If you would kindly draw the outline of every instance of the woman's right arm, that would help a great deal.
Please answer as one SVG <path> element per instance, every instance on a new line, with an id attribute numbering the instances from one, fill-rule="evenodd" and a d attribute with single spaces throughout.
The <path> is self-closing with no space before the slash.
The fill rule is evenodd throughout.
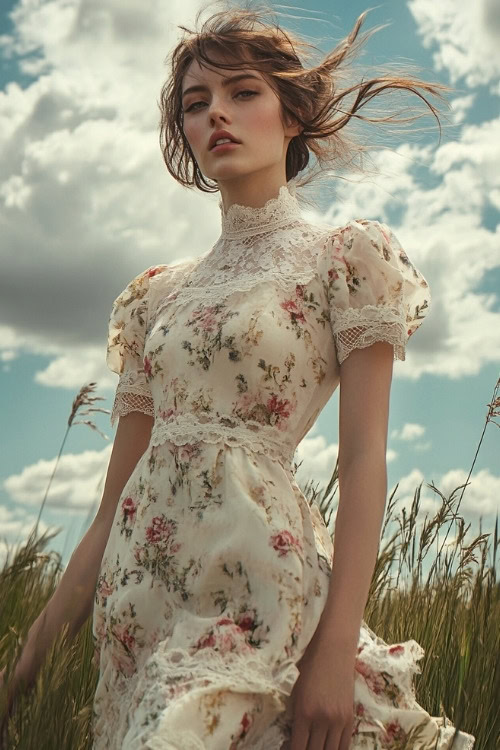
<path id="1" fill-rule="evenodd" d="M 132 412 L 120 418 L 110 459 L 101 503 L 93 522 L 73 553 L 69 562 L 53 595 L 30 629 L 9 685 L 9 706 L 18 687 L 32 684 L 48 650 L 67 622 L 68 636 L 71 641 L 91 614 L 100 567 L 118 502 L 124 487 L 137 463 L 149 444 L 153 422 L 153 417 L 139 412 Z M 0 687 L 3 681 L 4 669 L 0 673 Z"/>

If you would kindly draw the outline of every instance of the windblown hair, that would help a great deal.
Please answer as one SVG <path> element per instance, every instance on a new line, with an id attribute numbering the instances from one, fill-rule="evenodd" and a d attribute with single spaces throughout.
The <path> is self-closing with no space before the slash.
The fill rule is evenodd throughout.
<path id="1" fill-rule="evenodd" d="M 262 3 L 258 8 L 229 7 L 210 16 L 197 32 L 178 25 L 186 33 L 167 58 L 171 66 L 171 74 L 162 87 L 160 102 L 160 146 L 167 169 L 177 182 L 187 187 L 195 186 L 205 192 L 215 192 L 219 190 L 217 183 L 209 179 L 200 171 L 183 130 L 182 87 L 184 76 L 193 60 L 204 66 L 227 69 L 251 68 L 260 72 L 279 97 L 282 117 L 290 124 L 300 123 L 302 131 L 289 142 L 286 158 L 286 180 L 294 178 L 309 165 L 311 151 L 317 159 L 317 170 L 311 169 L 297 180 L 298 186 L 303 186 L 332 167 L 363 172 L 362 159 L 364 152 L 373 148 L 346 134 L 345 127 L 353 118 L 370 123 L 410 123 L 429 112 L 400 119 L 391 113 L 381 117 L 364 116 L 358 112 L 381 93 L 397 90 L 411 92 L 421 100 L 436 119 L 441 130 L 438 108 L 428 100 L 425 94 L 433 95 L 450 107 L 443 94 L 452 89 L 440 83 L 424 81 L 412 75 L 399 75 L 387 71 L 373 78 L 341 88 L 339 84 L 351 70 L 347 63 L 372 34 L 385 26 L 375 27 L 357 38 L 368 11 L 359 16 L 351 32 L 329 53 L 318 64 L 305 67 L 300 58 L 310 60 L 317 48 L 292 33 L 284 31 L 276 22 L 266 24 L 265 18 L 276 13 Z M 206 6 L 196 14 L 196 27 Z M 213 58 L 211 54 L 223 58 L 223 62 Z M 352 102 L 346 102 L 352 94 Z"/>

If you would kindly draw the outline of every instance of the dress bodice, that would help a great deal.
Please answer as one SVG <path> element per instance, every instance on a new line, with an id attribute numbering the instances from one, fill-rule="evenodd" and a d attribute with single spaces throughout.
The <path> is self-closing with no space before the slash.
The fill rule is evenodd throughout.
<path id="1" fill-rule="evenodd" d="M 260 208 L 233 204 L 225 213 L 221 204 L 221 235 L 208 252 L 184 263 L 151 267 L 134 279 L 115 302 L 111 317 L 107 362 L 120 377 L 112 418 L 139 408 L 155 417 L 151 441 L 158 446 L 168 440 L 180 445 L 190 441 L 220 442 L 271 455 L 289 469 L 296 446 L 308 432 L 340 381 L 340 366 L 351 351 L 381 340 L 392 343 L 396 359 L 405 359 L 405 344 L 424 318 L 430 298 L 427 281 L 413 265 L 389 227 L 376 221 L 356 220 L 338 228 L 315 225 L 304 219 L 291 181 Z"/>

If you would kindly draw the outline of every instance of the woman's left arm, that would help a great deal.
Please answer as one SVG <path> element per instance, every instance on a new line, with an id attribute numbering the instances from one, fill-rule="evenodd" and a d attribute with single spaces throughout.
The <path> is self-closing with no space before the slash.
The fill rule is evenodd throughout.
<path id="1" fill-rule="evenodd" d="M 341 365 L 339 415 L 339 505 L 336 518 L 332 572 L 327 600 L 319 625 L 321 631 L 350 645 L 355 653 L 362 619 L 379 547 L 381 529 L 385 508 L 387 489 L 386 453 L 390 394 L 393 366 L 393 346 L 385 342 L 378 342 L 371 346 L 353 351 Z"/>
<path id="2" fill-rule="evenodd" d="M 361 624 L 377 556 L 387 493 L 386 457 L 390 391 L 393 365 L 393 346 L 385 342 L 378 342 L 368 347 L 353 350 L 341 366 L 339 418 L 339 505 L 336 517 L 332 571 L 326 603 L 316 631 L 299 664 L 300 675 L 293 689 L 294 715 L 291 750 L 347 750 L 350 742 L 354 716 L 354 667 Z"/>

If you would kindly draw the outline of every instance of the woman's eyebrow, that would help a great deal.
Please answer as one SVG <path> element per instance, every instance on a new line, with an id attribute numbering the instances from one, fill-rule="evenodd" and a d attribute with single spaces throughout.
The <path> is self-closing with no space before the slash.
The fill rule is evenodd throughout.
<path id="1" fill-rule="evenodd" d="M 247 73 L 232 76 L 223 78 L 221 86 L 226 86 L 233 82 L 244 79 L 251 78 L 260 81 L 262 80 L 255 75 Z M 207 91 L 208 87 L 205 85 L 198 84 L 200 85 L 195 85 L 188 88 L 183 92 L 182 97 L 183 98 L 188 94 L 197 91 Z"/>

